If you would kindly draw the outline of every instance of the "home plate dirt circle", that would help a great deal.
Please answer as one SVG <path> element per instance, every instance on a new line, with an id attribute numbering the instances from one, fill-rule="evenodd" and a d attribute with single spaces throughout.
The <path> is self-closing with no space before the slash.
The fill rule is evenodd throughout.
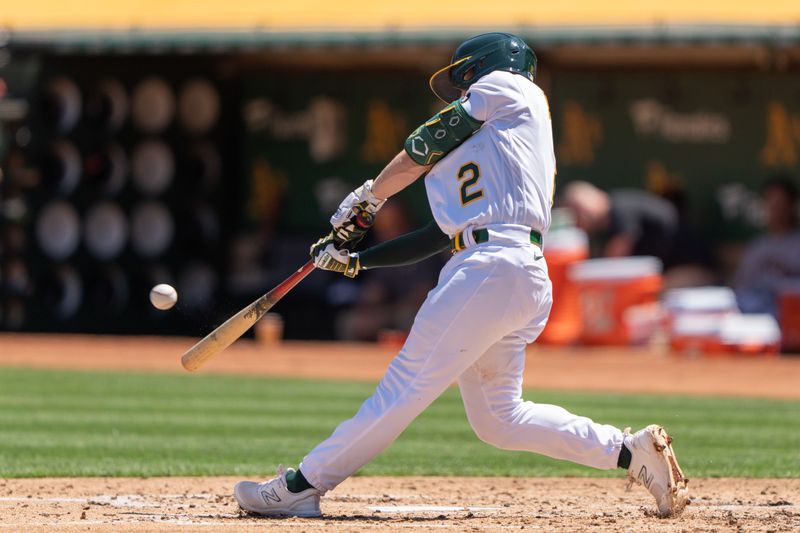
<path id="1" fill-rule="evenodd" d="M 240 477 L 208 477 L 204 478 L 100 478 L 0 479 L 0 531 L 192 531 L 259 531 L 292 527 L 304 531 L 369 531 L 389 529 L 497 531 L 527 529 L 546 531 L 693 531 L 792 531 L 800 529 L 800 479 L 704 479 L 691 481 L 692 502 L 681 516 L 667 519 L 655 517 L 653 500 L 640 486 L 627 493 L 623 478 L 496 478 L 358 477 L 350 479 L 324 497 L 322 508 L 325 517 L 314 519 L 253 517 L 240 511 L 232 497 L 232 488 Z"/>

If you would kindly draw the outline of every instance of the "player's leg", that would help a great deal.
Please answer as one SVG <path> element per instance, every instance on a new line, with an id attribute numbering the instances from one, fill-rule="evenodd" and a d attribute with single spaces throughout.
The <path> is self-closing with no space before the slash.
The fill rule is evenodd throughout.
<path id="1" fill-rule="evenodd" d="M 316 501 L 316 507 L 308 510 L 318 512 L 319 493 L 333 488 L 393 442 L 406 427 L 468 367 L 492 345 L 510 332 L 527 324 L 531 295 L 520 290 L 515 279 L 517 265 L 482 254 L 464 253 L 445 267 L 436 288 L 430 292 L 418 314 L 404 347 L 392 363 L 373 394 L 361 407 L 353 418 L 342 423 L 331 436 L 316 447 L 304 458 L 301 468 L 302 476 L 313 488 L 303 492 Z M 290 494 L 289 478 L 280 477 L 265 484 L 244 482 L 237 485 L 236 496 L 243 508 L 263 514 L 282 514 L 278 509 L 299 497 Z M 297 514 L 295 508 L 283 514 Z"/>
<path id="2" fill-rule="evenodd" d="M 439 285 L 430 293 L 418 314 L 404 346 L 392 363 L 371 397 L 365 401 L 354 417 L 342 423 L 331 436 L 311 451 L 302 461 L 301 470 L 311 484 L 321 490 L 330 490 L 391 444 L 410 423 L 494 343 L 503 337 L 519 318 L 506 315 L 510 309 L 515 310 L 515 301 L 524 299 L 509 276 L 511 265 L 465 261 L 458 269 L 446 268 Z"/>
<path id="3" fill-rule="evenodd" d="M 609 425 L 599 424 L 587 418 L 575 415 L 558 406 L 523 401 L 521 396 L 526 344 L 530 334 L 538 335 L 537 326 L 525 330 L 526 338 L 514 334 L 506 337 L 494 345 L 459 378 L 459 384 L 468 418 L 479 438 L 500 448 L 529 451 L 602 469 L 625 467 L 631 480 L 643 484 L 655 498 L 661 514 L 667 516 L 681 511 L 688 500 L 687 482 L 678 464 L 671 446 L 671 439 L 661 427 L 652 425 L 632 435 Z"/>
<path id="4" fill-rule="evenodd" d="M 591 419 L 573 414 L 559 406 L 531 402 L 522 400 L 522 377 L 525 361 L 526 339 L 514 333 L 499 341 L 461 375 L 458 382 L 469 422 L 480 439 L 499 448 L 533 452 L 548 456 L 602 469 L 616 468 L 624 436 L 621 430 L 612 426 L 595 423 Z"/>

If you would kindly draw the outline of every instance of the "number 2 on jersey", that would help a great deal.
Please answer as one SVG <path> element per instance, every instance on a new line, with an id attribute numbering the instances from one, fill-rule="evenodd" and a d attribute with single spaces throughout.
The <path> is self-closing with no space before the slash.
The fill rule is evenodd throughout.
<path id="1" fill-rule="evenodd" d="M 460 167 L 457 175 L 458 179 L 461 183 L 460 190 L 460 197 L 462 206 L 464 206 L 484 196 L 482 189 L 470 191 L 470 187 L 473 187 L 480 180 L 480 168 L 477 163 L 469 162 Z"/>

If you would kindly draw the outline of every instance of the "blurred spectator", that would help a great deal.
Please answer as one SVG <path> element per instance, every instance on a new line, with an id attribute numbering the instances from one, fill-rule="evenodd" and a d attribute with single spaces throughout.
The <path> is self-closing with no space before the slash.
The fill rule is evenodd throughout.
<path id="1" fill-rule="evenodd" d="M 369 270 L 359 274 L 358 278 L 361 282 L 357 297 L 350 306 L 339 313 L 336 320 L 337 337 L 341 339 L 365 341 L 378 339 L 382 331 L 399 331 L 404 333 L 408 331 L 418 310 L 430 289 L 435 285 L 443 261 L 437 257 L 416 264 L 400 267 Z M 415 229 L 411 225 L 405 205 L 398 199 L 394 198 L 381 209 L 369 234 L 366 247 L 398 237 Z"/>
<path id="2" fill-rule="evenodd" d="M 777 177 L 768 181 L 762 188 L 762 200 L 766 223 L 767 234 L 755 239 L 747 248 L 734 278 L 734 285 L 739 306 L 743 312 L 777 314 L 777 299 L 782 290 L 800 285 L 800 230 L 798 230 L 798 188 L 788 177 Z"/>
<path id="3" fill-rule="evenodd" d="M 576 225 L 589 234 L 592 256 L 612 257 L 633 256 L 656 256 L 663 262 L 665 270 L 665 288 L 708 285 L 716 282 L 716 277 L 712 272 L 714 261 L 709 251 L 711 247 L 704 243 L 698 232 L 693 230 L 672 202 L 648 191 L 631 189 L 622 189 L 606 192 L 587 182 L 575 181 L 566 185 L 562 198 L 562 204 L 573 211 Z"/>
<path id="4" fill-rule="evenodd" d="M 577 226 L 587 232 L 595 242 L 596 255 L 615 257 L 635 255 L 649 255 L 658 257 L 667 265 L 674 264 L 673 257 L 679 226 L 679 218 L 677 210 L 670 202 L 649 192 L 630 189 L 622 189 L 608 193 L 587 182 L 577 181 L 566 185 L 563 198 L 564 205 L 573 210 Z M 600 250 L 596 249 L 598 238 Z"/>

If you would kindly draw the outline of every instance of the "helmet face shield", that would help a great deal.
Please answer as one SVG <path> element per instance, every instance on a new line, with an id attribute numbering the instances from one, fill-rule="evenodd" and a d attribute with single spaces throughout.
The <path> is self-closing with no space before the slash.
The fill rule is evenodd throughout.
<path id="1" fill-rule="evenodd" d="M 453 85 L 451 78 L 451 73 L 452 69 L 469 60 L 471 58 L 468 56 L 446 66 L 433 74 L 429 80 L 429 84 L 432 91 L 439 99 L 446 103 L 449 103 L 461 97 L 461 90 Z"/>

